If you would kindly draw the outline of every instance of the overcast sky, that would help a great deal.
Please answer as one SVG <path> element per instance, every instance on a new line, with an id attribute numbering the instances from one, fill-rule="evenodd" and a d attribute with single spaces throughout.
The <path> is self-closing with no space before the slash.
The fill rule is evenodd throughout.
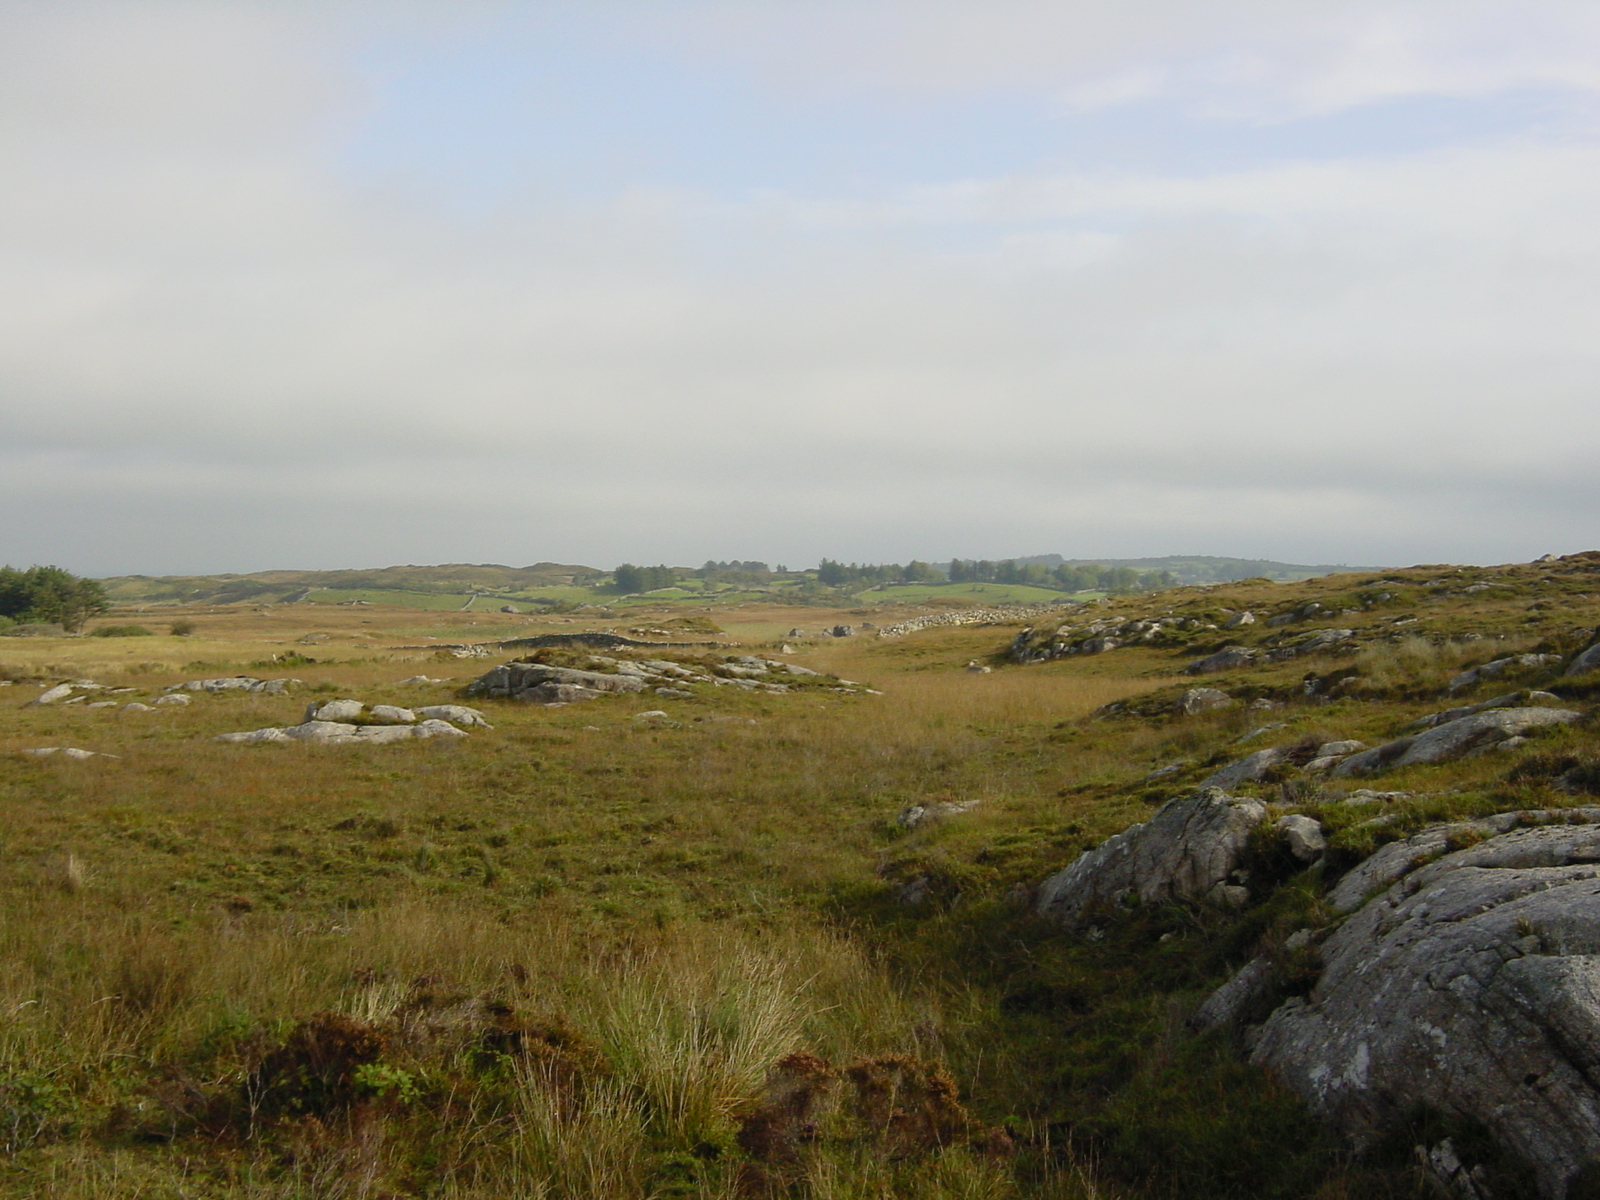
<path id="1" fill-rule="evenodd" d="M 85 574 L 207 572 L 445 562 L 782 561 L 1193 553 L 1361 564 L 1512 561 L 1600 546 L 1600 7 L 1591 0 L 679 0 L 564 3 L 0 0 L 0 562 L 54 562 Z"/>

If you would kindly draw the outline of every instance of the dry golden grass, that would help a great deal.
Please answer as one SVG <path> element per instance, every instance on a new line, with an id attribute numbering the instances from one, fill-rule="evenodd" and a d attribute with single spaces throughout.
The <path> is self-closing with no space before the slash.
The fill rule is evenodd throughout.
<path id="1" fill-rule="evenodd" d="M 1182 720 L 1084 720 L 1103 705 L 1189 684 L 1179 652 L 1140 647 L 1092 658 L 973 674 L 968 661 L 994 662 L 1013 628 L 939 628 L 898 639 L 795 640 L 792 661 L 868 684 L 881 695 L 707 693 L 693 699 L 623 696 L 554 710 L 485 702 L 495 727 L 457 742 L 358 747 L 216 745 L 215 733 L 298 722 L 308 694 L 407 705 L 446 702 L 495 660 L 452 658 L 429 644 L 646 624 L 673 611 L 561 618 L 296 606 L 198 611 L 193 638 L 0 639 L 0 674 L 25 680 L 0 692 L 0 1137 L 0 1196 L 393 1197 L 734 1197 L 754 1194 L 733 1137 L 777 1060 L 798 1050 L 839 1063 L 895 1056 L 951 1065 L 973 1113 L 1013 1129 L 1019 1152 L 998 1159 L 963 1144 L 926 1146 L 902 1162 L 870 1136 L 822 1137 L 783 1185 L 804 1197 L 1162 1198 L 1126 1161 L 1158 1116 L 1128 1116 L 1110 1143 L 1060 1149 L 1060 1112 L 1076 1119 L 1182 1055 L 1172 1017 L 1228 963 L 1205 948 L 1203 916 L 1170 913 L 1123 959 L 1031 927 L 1012 895 L 1135 819 L 1164 795 L 1143 780 L 1153 766 L 1189 758 L 1190 783 L 1261 723 L 1285 723 L 1270 739 L 1392 736 L 1459 667 L 1537 644 L 1534 624 L 1466 642 L 1470 613 L 1409 598 L 1442 633 L 1370 647 L 1353 660 L 1369 691 L 1416 697 L 1303 703 L 1299 676 L 1339 664 L 1291 661 L 1248 676 L 1288 701 L 1269 715 L 1239 706 Z M 387 1041 L 359 1105 L 286 1119 L 260 1106 L 262 1060 L 328 1012 Z M 303 679 L 295 696 L 216 695 L 149 713 L 24 705 L 42 681 L 85 676 L 149 692 L 179 679 L 238 673 Z M 711 614 L 744 651 L 774 656 L 789 627 L 862 622 L 860 612 L 746 606 Z M 1174 1124 L 1221 1147 L 1261 1113 L 1298 1132 L 1307 1128 L 1268 1094 L 1240 1118 L 1185 1111 Z M 1502 767 L 1476 760 L 1396 777 L 1399 786 L 1451 787 L 1459 808 Z M 972 811 L 905 830 L 894 819 L 907 805 L 977 800 Z M 572 1047 L 485 1054 L 539 1029 L 575 1031 Z M 1236 605 L 1287 604 L 1326 589 L 1237 587 Z M 120 757 L 76 762 L 7 753 L 40 745 L 77 745 Z M 1180 602 L 1216 607 L 1226 592 L 1119 600 L 1101 612 Z M 1236 1086 L 1243 1068 L 1204 1059 L 1208 1087 Z M 1328 1194 L 1360 1194 L 1360 1176 L 1332 1172 Z M 917 909 L 895 900 L 917 878 L 933 897 Z M 1525 597 L 1495 598 L 1497 621 L 1521 613 Z M 1431 800 L 1400 813 L 1403 823 L 1434 819 Z M 113 620 L 165 628 L 159 617 L 121 612 Z M 419 673 L 451 683 L 400 686 Z M 1091 1171 L 1095 1153 L 1123 1158 Z"/>
<path id="2" fill-rule="evenodd" d="M 0 933 L 0 1077 L 41 1083 L 25 1174 L 0 1178 L 0 1192 L 67 1196 L 180 1187 L 221 1196 L 378 1195 L 415 1167 L 416 1139 L 403 1112 L 384 1126 L 296 1144 L 289 1161 L 197 1183 L 180 1163 L 103 1130 L 178 1121 L 149 1090 L 174 1070 L 216 1095 L 243 1077 L 255 1045 L 313 1013 L 332 1010 L 383 1029 L 410 1021 L 418 984 L 581 1028 L 610 1066 L 574 1106 L 521 1067 L 507 1098 L 472 1101 L 432 1143 L 435 1185 L 451 1195 L 654 1196 L 664 1156 L 722 1142 L 775 1060 L 799 1049 L 845 1061 L 864 1055 L 945 1053 L 943 999 L 894 975 L 850 934 L 826 928 L 795 903 L 872 876 L 889 816 L 931 787 L 992 800 L 1034 788 L 993 769 L 1007 735 L 1068 720 L 1157 683 L 949 671 L 993 643 L 993 630 L 933 632 L 909 670 L 879 661 L 869 640 L 807 644 L 794 661 L 879 684 L 882 696 L 717 697 L 671 705 L 681 723 L 646 729 L 630 719 L 649 702 L 630 697 L 562 711 L 491 705 L 497 728 L 453 745 L 353 748 L 219 746 L 206 739 L 221 731 L 298 721 L 301 696 L 198 695 L 189 707 L 137 714 L 74 707 L 16 707 L 37 690 L 24 683 L 0 692 L 13 706 L 0 746 L 83 745 L 118 759 L 17 761 L 6 792 L 5 924 Z M 81 678 L 149 690 L 182 678 L 226 674 L 287 675 L 371 702 L 438 703 L 489 664 L 391 647 L 409 637 L 496 638 L 527 631 L 527 620 L 360 610 L 315 613 L 315 644 L 280 611 L 200 613 L 196 637 L 18 641 L 5 647 L 11 675 Z M 897 1165 L 868 1154 L 820 1159 L 808 1188 L 814 1196 L 1013 1195 L 1011 1170 L 954 1153 Z M 414 1036 L 395 1043 L 394 1068 L 427 1078 L 453 1077 L 456 1050 Z M 702 1163 L 684 1195 L 734 1195 L 736 1171 Z M 746 634 L 817 619 L 815 612 L 746 613 L 726 627 Z M 408 674 L 453 675 L 452 685 L 397 688 Z M 288 651 L 318 662 L 273 666 Z"/>

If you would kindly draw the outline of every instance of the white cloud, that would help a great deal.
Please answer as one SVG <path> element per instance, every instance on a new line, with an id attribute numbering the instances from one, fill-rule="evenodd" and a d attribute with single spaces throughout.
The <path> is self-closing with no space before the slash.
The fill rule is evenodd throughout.
<path id="1" fill-rule="evenodd" d="M 1182 97 L 1199 111 L 1268 119 L 1344 108 L 1409 95 L 1477 96 L 1512 88 L 1594 88 L 1600 84 L 1600 10 L 1581 0 L 1291 0 L 1120 0 L 1015 0 L 977 5 L 960 0 L 810 0 L 806 4 L 707 0 L 628 7 L 619 23 L 702 61 L 736 61 L 805 94 L 888 90 L 920 95 L 1001 88 L 1044 90 L 1071 107 L 1098 107 L 1154 97 Z"/>
<path id="2" fill-rule="evenodd" d="M 744 202 L 646 185 L 589 203 L 521 197 L 465 220 L 408 185 L 351 176 L 329 150 L 376 97 L 347 58 L 376 11 L 349 7 L 335 26 L 307 7 L 70 4 L 7 12 L 0 78 L 0 262 L 0 502 L 11 515 L 0 560 L 65 560 L 83 570 L 178 570 L 472 559 L 902 558 L 1057 551 L 1071 555 L 1212 552 L 1330 561 L 1511 558 L 1594 543 L 1598 285 L 1600 147 L 1511 138 L 1426 153 L 1263 165 L 1197 176 L 1025 170 L 877 194 L 757 195 Z M 969 6 L 850 6 L 666 5 L 633 33 L 746 64 L 805 87 L 868 88 L 872 62 L 891 86 L 933 89 L 1027 86 L 1101 88 L 1100 104 L 1150 92 L 1321 108 L 1410 91 L 1585 83 L 1576 61 L 1588 9 L 1551 4 L 1496 55 L 1489 38 L 1509 20 L 1506 6 L 1315 6 L 1184 6 Z"/>

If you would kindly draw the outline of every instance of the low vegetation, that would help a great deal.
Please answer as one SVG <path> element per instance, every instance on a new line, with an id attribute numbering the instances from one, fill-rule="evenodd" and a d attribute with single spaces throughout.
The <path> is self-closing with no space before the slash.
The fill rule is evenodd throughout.
<path id="1" fill-rule="evenodd" d="M 1243 789 L 1316 815 L 1331 833 L 1328 863 L 1311 870 L 1264 854 L 1256 869 L 1284 885 L 1241 912 L 1175 904 L 1135 910 L 1082 937 L 1032 916 L 1029 889 L 1079 854 L 1250 749 L 1263 724 L 1274 741 L 1381 740 L 1422 714 L 1532 685 L 1586 707 L 1592 685 L 1542 669 L 1448 693 L 1461 671 L 1511 654 L 1580 649 L 1600 617 L 1600 561 L 1578 559 L 1497 570 L 1434 568 L 1278 584 L 1248 582 L 1129 595 L 1095 606 L 1107 620 L 1172 622 L 1170 636 L 1021 666 L 1009 657 L 1021 625 L 936 627 L 898 638 L 788 638 L 791 627 L 860 623 L 858 610 L 745 605 L 706 614 L 663 605 L 627 618 L 545 615 L 534 631 L 611 630 L 654 641 L 717 639 L 725 652 L 778 657 L 867 684 L 879 694 L 697 687 L 690 696 L 620 695 L 551 708 L 475 699 L 495 727 L 458 739 L 379 746 L 217 745 L 216 733 L 297 722 L 309 696 L 412 706 L 457 702 L 467 682 L 513 654 L 428 649 L 527 634 L 529 615 L 294 604 L 168 608 L 160 619 L 185 637 L 23 638 L 5 644 L 0 787 L 0 1196 L 601 1197 L 1384 1198 L 1425 1196 L 1411 1147 L 1441 1126 L 1482 1153 L 1514 1196 L 1519 1174 L 1474 1132 L 1428 1112 L 1358 1156 L 1241 1059 L 1225 1032 L 1193 1035 L 1184 1022 L 1208 992 L 1259 951 L 1274 955 L 1279 995 L 1307 985 L 1288 932 L 1334 920 L 1323 898 L 1337 865 L 1442 817 L 1581 803 L 1599 756 L 1587 725 L 1548 730 L 1518 752 L 1398 771 L 1381 786 L 1402 793 L 1376 824 L 1335 785 L 1281 773 Z M 1261 648 L 1338 622 L 1357 631 L 1350 645 L 1194 679 L 1182 669 L 1230 641 Z M 234 674 L 298 678 L 289 696 L 228 691 L 139 712 L 176 681 Z M 66 678 L 130 689 L 105 707 L 25 704 Z M 1186 716 L 1175 702 L 1197 683 L 1225 690 L 1235 703 Z M 117 756 L 76 761 L 15 752 L 67 744 Z M 1314 601 L 1331 619 L 1267 624 Z M 122 626 L 153 618 L 129 608 L 107 618 Z M 1221 628 L 1247 609 L 1255 625 Z"/>

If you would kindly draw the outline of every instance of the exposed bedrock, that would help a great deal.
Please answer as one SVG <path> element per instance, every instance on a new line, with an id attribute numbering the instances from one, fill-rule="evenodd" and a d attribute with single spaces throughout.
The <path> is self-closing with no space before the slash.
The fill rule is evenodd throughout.
<path id="1" fill-rule="evenodd" d="M 1429 832 L 1387 848 L 1387 870 L 1359 873 L 1334 898 L 1341 908 L 1356 903 L 1361 881 L 1378 882 L 1403 872 L 1382 894 L 1367 902 L 1321 945 L 1324 973 L 1308 997 L 1288 1000 L 1272 1013 L 1253 1040 L 1252 1061 L 1270 1070 L 1359 1146 L 1418 1104 L 1477 1120 L 1532 1167 L 1543 1196 L 1563 1200 L 1574 1177 L 1589 1164 L 1600 1163 L 1600 826 L 1561 824 L 1512 830 L 1429 860 L 1449 846 L 1526 818 L 1594 821 L 1600 812 L 1510 814 Z"/>

